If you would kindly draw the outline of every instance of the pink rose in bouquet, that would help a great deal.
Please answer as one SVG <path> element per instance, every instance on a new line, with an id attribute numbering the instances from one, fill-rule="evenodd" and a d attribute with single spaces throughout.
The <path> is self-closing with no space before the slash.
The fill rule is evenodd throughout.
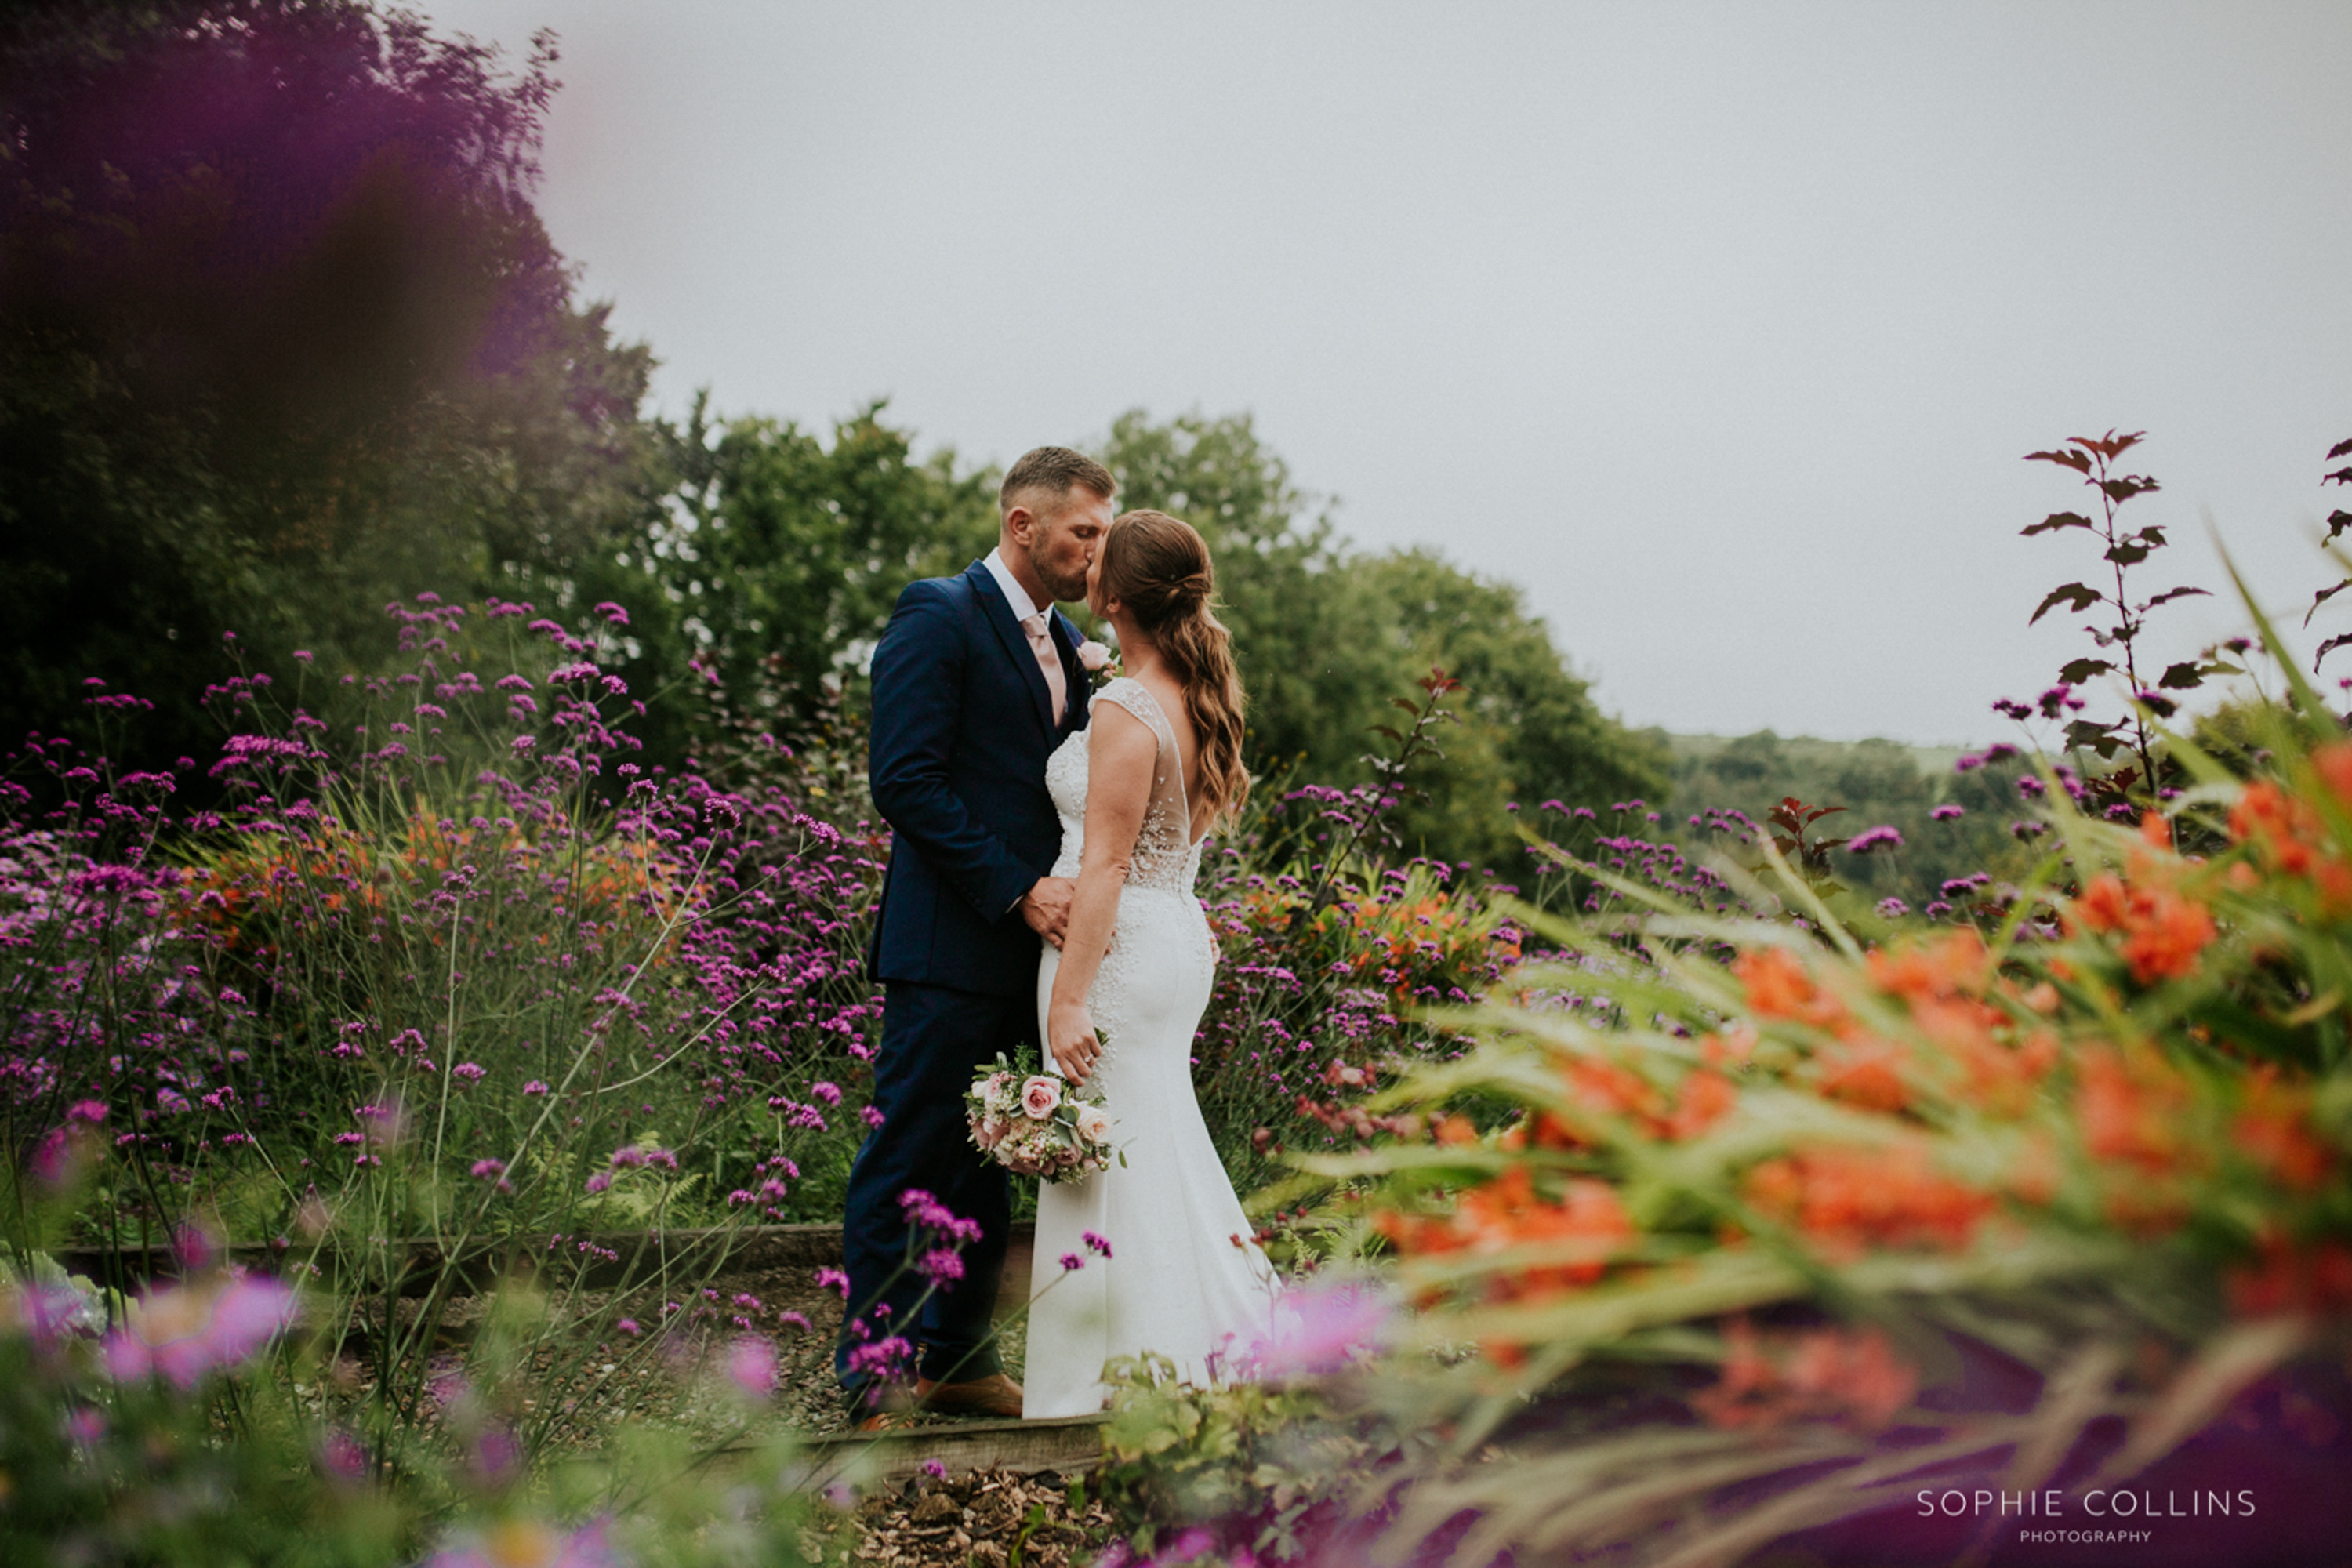
<path id="1" fill-rule="evenodd" d="M 1022 1084 L 1021 1103 L 1024 1112 L 1033 1120 L 1045 1121 L 1062 1104 L 1061 1087 L 1055 1079 L 1043 1075 L 1033 1075 Z"/>

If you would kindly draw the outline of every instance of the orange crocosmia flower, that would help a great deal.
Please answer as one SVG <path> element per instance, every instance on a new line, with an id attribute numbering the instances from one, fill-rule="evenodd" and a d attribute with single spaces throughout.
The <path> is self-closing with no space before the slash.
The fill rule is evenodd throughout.
<path id="1" fill-rule="evenodd" d="M 2336 742 L 2316 749 L 2311 753 L 2310 760 L 2324 784 L 2347 807 L 2352 807 L 2352 742 Z"/>
<path id="2" fill-rule="evenodd" d="M 2084 888 L 2071 908 L 2072 918 L 2091 931 L 2105 932 L 2122 929 L 2129 917 L 2129 894 L 2119 877 L 2110 871 L 2096 877 Z"/>
<path id="3" fill-rule="evenodd" d="M 2082 1052 L 2078 1059 L 2075 1110 L 2088 1152 L 2098 1159 L 2128 1162 L 2153 1174 L 2169 1173 L 2189 1152 L 2182 1140 L 2181 1115 L 2189 1099 L 2187 1086 L 2173 1070 L 2155 1058 L 2144 1057 L 2131 1064 L 2112 1049 Z"/>
<path id="4" fill-rule="evenodd" d="M 2315 846 L 2324 838 L 2324 826 L 2309 805 L 2293 799 L 2273 781 L 2263 779 L 2247 784 L 2231 812 L 2229 826 L 2233 839 L 2254 844 L 2283 873 L 2297 876 L 2307 874 L 2318 855 Z"/>
<path id="5" fill-rule="evenodd" d="M 1808 1018 L 1818 995 L 1812 982 L 1801 961 L 1783 948 L 1764 948 L 1742 952 L 1732 963 L 1733 973 L 1745 988 L 1752 1010 L 1766 1017 Z"/>
<path id="6" fill-rule="evenodd" d="M 1840 1410 L 1868 1428 L 1882 1426 L 1912 1402 L 1917 1388 L 1917 1372 L 1895 1354 L 1885 1332 L 1873 1329 L 1857 1331 L 1832 1329 L 1801 1334 L 1787 1372 L 1791 1391 L 1826 1410 Z"/>
<path id="7" fill-rule="evenodd" d="M 1700 1069 L 1687 1074 L 1679 1087 L 1676 1108 L 1666 1120 L 1664 1131 L 1668 1138 L 1680 1142 L 1702 1135 L 1737 1106 L 1738 1091 L 1730 1080 L 1711 1070 Z"/>
<path id="8" fill-rule="evenodd" d="M 1726 1326 L 1727 1351 L 1720 1382 L 1692 1397 L 1691 1405 L 1713 1425 L 1724 1428 L 1772 1426 L 1795 1417 L 1850 1418 L 1866 1428 L 1880 1428 L 1911 1403 L 1917 1390 L 1917 1373 L 1896 1354 L 1882 1331 L 1834 1328 L 1761 1337 L 1742 1319 Z"/>
<path id="9" fill-rule="evenodd" d="M 2171 824 L 2160 812 L 2150 810 L 2143 813 L 2139 826 L 2141 837 L 2151 848 L 2165 849 L 2171 847 L 2173 841 Z"/>
<path id="10" fill-rule="evenodd" d="M 1886 1112 L 1901 1111 L 1908 1102 L 1909 1095 L 1901 1072 L 1902 1054 L 1897 1047 L 1882 1040 L 1867 1039 L 1836 1044 L 1826 1048 L 1814 1059 L 1818 1085 L 1823 1094 L 1866 1109 Z"/>
<path id="11" fill-rule="evenodd" d="M 2184 977 L 2195 972 L 2201 951 L 2218 936 L 2218 929 L 2206 905 L 2164 887 L 2128 885 L 2113 873 L 2103 873 L 2085 886 L 2072 907 L 2072 922 L 2095 932 L 2124 932 L 2120 950 L 2138 984 L 2150 984 L 2160 979 Z"/>
<path id="12" fill-rule="evenodd" d="M 1981 994 L 1993 971 L 1990 952 L 1974 929 L 1958 929 L 1927 942 L 1906 945 L 1892 952 L 1874 949 L 1866 957 L 1872 982 L 1883 990 L 1913 1001 Z"/>
<path id="13" fill-rule="evenodd" d="M 2234 1144 L 2282 1184 L 2302 1191 L 2315 1191 L 2324 1184 L 2336 1162 L 2335 1152 L 2314 1133 L 2309 1119 L 2309 1094 L 2278 1082 L 2275 1068 L 2264 1068 L 2251 1082 L 2246 1104 L 2233 1122 Z"/>
<path id="14" fill-rule="evenodd" d="M 2133 924 L 2120 949 L 2137 981 L 2145 985 L 2164 978 L 2184 978 L 2196 971 L 2201 951 L 2218 936 L 2218 928 L 2205 904 L 2168 891 L 2151 894 L 2146 913 Z"/>
<path id="15" fill-rule="evenodd" d="M 1471 1145 L 1477 1142 L 1476 1127 L 1467 1116 L 1454 1112 L 1438 1121 L 1433 1130 L 1434 1141 L 1441 1145 L 1454 1147 Z"/>
<path id="16" fill-rule="evenodd" d="M 2352 1308 L 2352 1249 L 2340 1241 L 2327 1240 L 2298 1248 L 2274 1235 L 2263 1241 L 2259 1259 L 2234 1271 L 2228 1281 L 2232 1309 L 2243 1316 L 2263 1316 L 2281 1313 L 2339 1312 Z"/>
<path id="17" fill-rule="evenodd" d="M 1993 1197 L 1937 1172 L 1924 1148 L 1909 1143 L 1894 1149 L 1831 1147 L 1804 1150 L 1761 1163 L 1749 1173 L 1747 1195 L 1759 1209 L 1793 1226 L 1839 1255 L 1858 1255 L 1867 1245 L 1932 1246 L 1958 1250 L 1970 1244 L 1979 1224 L 1994 1207 Z"/>
<path id="18" fill-rule="evenodd" d="M 1589 1243 L 1588 1255 L 1519 1268 L 1489 1281 L 1489 1295 L 1503 1300 L 1545 1295 L 1597 1281 L 1607 1269 L 1608 1255 L 1636 1234 L 1613 1188 L 1598 1181 L 1580 1179 L 1568 1181 L 1556 1202 L 1537 1192 L 1528 1169 L 1516 1165 L 1495 1180 L 1461 1195 L 1451 1215 L 1421 1217 L 1383 1214 L 1374 1222 L 1382 1234 L 1406 1254 L 1498 1253 L 1518 1247 L 1551 1243 Z"/>
<path id="19" fill-rule="evenodd" d="M 1573 1058 L 1564 1068 L 1570 1100 L 1583 1109 L 1604 1115 L 1654 1118 L 1664 1108 L 1664 1098 L 1658 1089 L 1638 1073 L 1600 1056 L 1583 1055 Z"/>
<path id="20" fill-rule="evenodd" d="M 1743 1065 L 1751 1059 L 1759 1037 L 1753 1026 L 1738 1022 L 1718 1035 L 1711 1034 L 1703 1037 L 1699 1043 L 1701 1057 L 1709 1066 Z"/>

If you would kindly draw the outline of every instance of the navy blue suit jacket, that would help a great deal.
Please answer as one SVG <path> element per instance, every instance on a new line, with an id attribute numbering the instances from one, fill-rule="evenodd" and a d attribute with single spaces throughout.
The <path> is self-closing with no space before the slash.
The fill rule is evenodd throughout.
<path id="1" fill-rule="evenodd" d="M 917 581 L 901 594 L 873 658 L 869 789 L 877 810 L 895 830 L 883 903 L 866 954 L 873 976 L 1008 996 L 1034 992 L 1041 942 L 1014 907 L 1058 856 L 1061 830 L 1044 780 L 1046 761 L 1060 740 L 1086 724 L 1087 683 L 1076 656 L 1077 630 L 1056 610 L 1048 618 L 1066 677 L 1068 705 L 1062 723 L 1052 721 L 1047 685 L 1024 631 L 986 565 L 977 561 L 961 576 Z"/>

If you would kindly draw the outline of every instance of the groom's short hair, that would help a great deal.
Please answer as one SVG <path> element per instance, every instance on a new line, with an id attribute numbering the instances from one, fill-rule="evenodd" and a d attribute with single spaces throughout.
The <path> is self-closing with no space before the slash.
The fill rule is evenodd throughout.
<path id="1" fill-rule="evenodd" d="M 1110 471 L 1099 461 L 1079 451 L 1062 447 L 1049 446 L 1034 448 L 1020 457 L 1006 473 L 1000 489 L 1000 510 L 1009 511 L 1017 494 L 1033 489 L 1045 490 L 1057 499 L 1080 485 L 1107 500 L 1116 493 L 1116 482 Z"/>

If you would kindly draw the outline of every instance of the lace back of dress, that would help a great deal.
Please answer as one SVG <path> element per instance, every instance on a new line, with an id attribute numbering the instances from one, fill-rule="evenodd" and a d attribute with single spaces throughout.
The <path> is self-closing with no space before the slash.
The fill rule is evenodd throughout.
<path id="1" fill-rule="evenodd" d="M 1098 700 L 1109 700 L 1145 722 L 1156 737 L 1157 755 L 1152 791 L 1127 881 L 1129 886 L 1191 890 L 1194 878 L 1194 858 L 1181 755 L 1171 722 L 1156 699 L 1139 681 L 1125 677 L 1109 682 L 1097 694 Z"/>

